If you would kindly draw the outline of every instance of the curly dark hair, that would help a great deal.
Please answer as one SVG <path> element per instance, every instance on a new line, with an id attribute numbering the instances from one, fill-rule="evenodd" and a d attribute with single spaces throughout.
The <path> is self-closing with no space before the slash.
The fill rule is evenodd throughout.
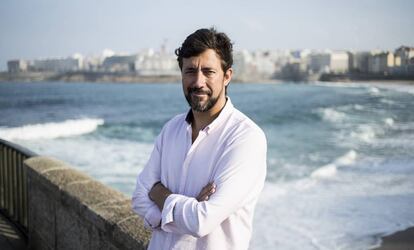
<path id="1" fill-rule="evenodd" d="M 213 28 L 208 29 L 204 28 L 203 29 L 199 29 L 187 37 L 180 47 L 175 50 L 180 69 L 182 69 L 183 62 L 183 58 L 188 58 L 199 55 L 208 49 L 212 49 L 218 54 L 221 59 L 221 63 L 222 69 L 225 73 L 232 66 L 233 62 L 233 56 L 232 52 L 233 48 L 233 44 L 225 33 L 218 32 Z"/>

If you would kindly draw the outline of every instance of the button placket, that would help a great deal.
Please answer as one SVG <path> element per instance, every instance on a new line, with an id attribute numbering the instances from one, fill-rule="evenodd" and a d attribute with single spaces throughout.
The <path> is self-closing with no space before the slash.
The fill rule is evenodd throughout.
<path id="1" fill-rule="evenodd" d="M 183 173 L 180 179 L 179 190 L 181 194 L 184 194 L 185 189 L 187 181 L 186 182 L 188 175 L 188 169 L 192 158 L 197 147 L 204 138 L 205 138 L 206 134 L 204 131 L 200 131 L 198 136 L 194 142 L 190 147 L 186 155 L 183 165 L 183 169 L 182 173 Z M 189 136 L 191 139 L 191 132 Z M 191 144 L 191 140 L 190 138 L 190 142 Z"/>

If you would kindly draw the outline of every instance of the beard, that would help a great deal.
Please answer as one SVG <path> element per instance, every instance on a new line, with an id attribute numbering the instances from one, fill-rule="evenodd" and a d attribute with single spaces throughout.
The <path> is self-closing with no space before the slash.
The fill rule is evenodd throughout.
<path id="1" fill-rule="evenodd" d="M 212 97 L 212 91 L 208 90 L 202 90 L 198 88 L 188 88 L 187 95 L 186 93 L 185 97 L 192 110 L 199 112 L 205 112 L 211 109 L 217 102 L 221 93 L 216 97 Z M 201 102 L 201 98 L 200 98 L 196 96 L 192 95 L 193 93 L 200 94 L 205 94 L 207 95 L 207 99 L 205 103 L 204 104 Z"/>

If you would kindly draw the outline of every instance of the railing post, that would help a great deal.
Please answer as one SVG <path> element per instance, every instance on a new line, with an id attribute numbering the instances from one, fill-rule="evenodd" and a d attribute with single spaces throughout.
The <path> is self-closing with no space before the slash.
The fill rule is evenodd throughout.
<path id="1" fill-rule="evenodd" d="M 12 217 L 12 213 L 11 210 L 12 207 L 11 202 L 12 196 L 11 191 L 12 193 L 11 187 L 12 177 L 12 173 L 11 168 L 12 170 L 11 149 L 9 148 L 7 148 L 6 155 L 6 171 L 7 169 L 6 176 L 6 195 L 6 205 L 5 207 L 8 214 L 9 212 L 9 216 Z"/>
<path id="2" fill-rule="evenodd" d="M 23 164 L 24 160 L 33 156 L 36 156 L 36 154 L 18 145 L 0 139 L 0 211 L 7 217 L 27 236 L 28 228 L 27 179 L 27 172 Z"/>
<path id="3" fill-rule="evenodd" d="M 23 196 L 22 194 L 23 203 L 22 208 L 23 218 L 22 222 L 21 222 L 24 228 L 28 229 L 28 199 L 27 192 L 28 194 L 27 185 L 27 171 L 25 167 L 23 165 L 23 161 L 30 157 L 25 156 L 22 161 L 22 175 L 23 173 L 22 180 L 23 180 L 22 184 Z"/>
<path id="4" fill-rule="evenodd" d="M 5 148 L 1 143 L 0 146 L 0 185 L 0 207 L 4 207 L 5 205 L 5 168 L 4 159 L 5 161 L 4 152 Z"/>
<path id="5" fill-rule="evenodd" d="M 18 196 L 17 189 L 17 181 L 18 183 L 17 174 L 17 167 L 18 169 L 17 162 L 17 154 L 15 150 L 13 149 L 11 153 L 12 157 L 12 170 L 13 176 L 11 188 L 12 190 L 12 195 L 11 199 L 12 203 L 12 209 L 13 219 L 16 221 L 18 221 L 17 216 L 18 218 L 18 214 L 17 199 L 18 199 L 17 194 Z"/>

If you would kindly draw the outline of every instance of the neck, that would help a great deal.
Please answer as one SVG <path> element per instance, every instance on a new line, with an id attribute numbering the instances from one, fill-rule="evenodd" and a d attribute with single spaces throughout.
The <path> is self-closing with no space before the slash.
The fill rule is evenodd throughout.
<path id="1" fill-rule="evenodd" d="M 205 112 L 199 112 L 192 110 L 194 120 L 193 121 L 192 125 L 193 131 L 193 135 L 195 131 L 197 133 L 209 124 L 215 119 L 217 118 L 221 111 L 224 107 L 226 103 L 226 98 L 220 98 L 214 106 L 209 110 Z"/>

